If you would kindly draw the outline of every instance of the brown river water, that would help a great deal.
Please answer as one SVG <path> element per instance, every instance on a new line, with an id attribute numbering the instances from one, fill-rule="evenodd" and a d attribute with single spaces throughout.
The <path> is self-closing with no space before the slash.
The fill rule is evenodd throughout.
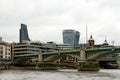
<path id="1" fill-rule="evenodd" d="M 53 71 L 38 71 L 22 70 L 4 70 L 0 71 L 0 80 L 120 80 L 120 70 L 118 69 L 102 69 L 98 72 L 79 72 L 75 69 L 59 69 L 61 70 Z"/>

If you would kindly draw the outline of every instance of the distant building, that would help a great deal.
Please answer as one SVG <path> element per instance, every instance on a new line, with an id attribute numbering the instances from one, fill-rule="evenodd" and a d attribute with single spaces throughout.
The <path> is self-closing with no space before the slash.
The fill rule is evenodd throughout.
<path id="1" fill-rule="evenodd" d="M 73 48 L 72 44 L 56 44 L 56 47 L 61 50 L 68 50 L 73 49 Z"/>
<path id="2" fill-rule="evenodd" d="M 72 44 L 73 48 L 78 48 L 79 44 L 79 40 L 80 34 L 79 32 L 74 30 L 69 29 L 67 30 L 63 30 L 63 43 L 66 44 Z"/>
<path id="3" fill-rule="evenodd" d="M 87 48 L 88 46 L 88 44 L 86 43 L 81 43 L 83 44 L 79 44 L 80 48 Z"/>
<path id="4" fill-rule="evenodd" d="M 0 44 L 0 59 L 12 60 L 11 59 L 11 44 L 7 42 L 2 41 L 2 39 L 1 37 Z"/>
<path id="5" fill-rule="evenodd" d="M 20 41 L 18 42 L 30 41 L 27 28 L 27 25 L 23 24 L 21 24 L 20 33 Z"/>
<path id="6" fill-rule="evenodd" d="M 73 48 L 72 44 L 59 44 L 52 42 L 49 42 L 42 44 L 42 47 L 45 47 L 50 49 L 51 47 L 51 49 L 60 50 L 64 50 L 73 49 Z"/>
<path id="7" fill-rule="evenodd" d="M 93 48 L 91 47 L 95 47 L 95 42 L 91 34 L 89 41 L 88 39 L 88 47 Z"/>
<path id="8" fill-rule="evenodd" d="M 38 42 L 34 43 L 36 42 L 28 42 L 24 43 L 26 42 L 22 43 L 14 43 L 14 41 L 11 45 L 12 49 L 12 63 L 14 60 L 14 56 L 18 55 L 31 54 L 41 53 L 41 43 L 36 43 Z"/>
<path id="9" fill-rule="evenodd" d="M 12 53 L 15 55 L 19 55 L 28 54 L 33 54 L 41 52 L 41 46 L 39 44 L 31 43 L 12 43 L 12 51 L 13 49 Z"/>

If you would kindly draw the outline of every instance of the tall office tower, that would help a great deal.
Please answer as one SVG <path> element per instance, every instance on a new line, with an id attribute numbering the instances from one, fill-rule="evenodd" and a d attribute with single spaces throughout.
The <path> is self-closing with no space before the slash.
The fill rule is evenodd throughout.
<path id="1" fill-rule="evenodd" d="M 23 24 L 21 24 L 20 35 L 20 42 L 29 41 L 30 41 L 27 28 L 27 25 Z"/>
<path id="2" fill-rule="evenodd" d="M 74 30 L 69 29 L 67 30 L 63 30 L 63 43 L 66 44 L 72 44 L 73 48 L 75 48 L 79 47 L 79 41 L 80 33 L 79 32 Z"/>

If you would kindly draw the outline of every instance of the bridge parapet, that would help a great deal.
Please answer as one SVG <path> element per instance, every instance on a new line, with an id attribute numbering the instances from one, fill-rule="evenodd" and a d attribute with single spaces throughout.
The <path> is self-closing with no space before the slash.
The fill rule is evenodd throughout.
<path id="1" fill-rule="evenodd" d="M 38 60 L 41 60 L 39 61 L 44 60 L 48 60 L 48 61 L 52 58 L 64 56 L 69 56 L 77 59 L 78 60 L 88 60 L 86 59 L 90 60 L 97 59 L 99 56 L 104 55 L 111 54 L 112 53 L 116 53 L 120 52 L 120 47 L 116 46 L 118 47 L 113 46 L 115 47 L 111 47 L 97 48 L 85 49 L 85 48 L 80 50 L 80 49 L 73 50 L 61 51 L 52 52 L 44 53 L 40 53 L 40 55 L 38 54 L 33 54 L 19 55 L 14 57 L 14 59 L 17 59 L 15 60 L 22 58 L 20 59 L 29 58 L 38 58 Z"/>

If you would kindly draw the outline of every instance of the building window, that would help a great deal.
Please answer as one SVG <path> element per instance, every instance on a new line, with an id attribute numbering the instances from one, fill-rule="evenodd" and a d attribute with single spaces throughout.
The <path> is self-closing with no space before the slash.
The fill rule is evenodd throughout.
<path id="1" fill-rule="evenodd" d="M 9 55 L 11 54 L 9 53 L 8 53 Z"/>
<path id="2" fill-rule="evenodd" d="M 3 53 L 3 51 L 0 51 L 0 53 Z"/>
<path id="3" fill-rule="evenodd" d="M 11 57 L 8 57 L 8 59 L 11 59 Z"/>

